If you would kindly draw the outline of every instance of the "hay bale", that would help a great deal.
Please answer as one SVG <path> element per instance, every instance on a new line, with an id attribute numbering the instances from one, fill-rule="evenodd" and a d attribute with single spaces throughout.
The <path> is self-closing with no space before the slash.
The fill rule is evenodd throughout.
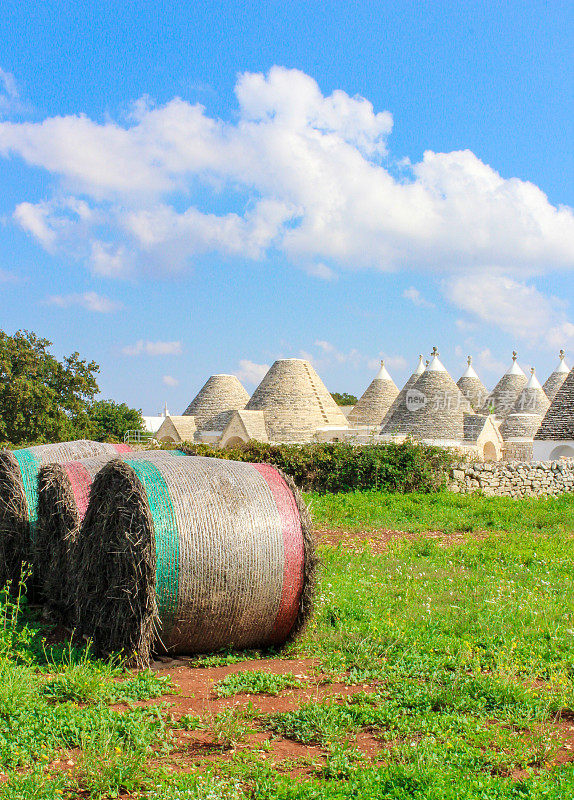
<path id="1" fill-rule="evenodd" d="M 114 454 L 132 452 L 128 445 L 95 442 L 84 440 L 51 444 L 11 451 L 5 450 L 0 452 L 0 587 L 5 585 L 7 581 L 19 581 L 23 562 L 31 559 L 30 544 L 35 532 L 37 521 L 38 493 L 38 473 L 42 466 L 51 463 L 60 463 L 107 453 Z"/>
<path id="2" fill-rule="evenodd" d="M 78 631 L 91 637 L 98 655 L 122 650 L 136 665 L 147 665 L 152 650 L 177 654 L 213 651 L 223 647 L 247 648 L 282 645 L 301 629 L 312 608 L 316 556 L 307 511 L 292 481 L 273 466 L 199 457 L 152 462 L 117 459 L 103 468 L 94 480 L 88 510 L 76 545 Z"/>
<path id="3" fill-rule="evenodd" d="M 34 570 L 41 598 L 52 618 L 66 625 L 74 625 L 74 602 L 76 591 L 74 577 L 76 573 L 73 560 L 76 541 L 87 510 L 92 483 L 98 472 L 119 454 L 107 454 L 60 464 L 50 464 L 40 469 L 38 483 L 38 521 L 32 551 Z M 134 452 L 118 457 L 153 461 L 175 457 L 186 457 L 180 450 L 159 451 Z"/>

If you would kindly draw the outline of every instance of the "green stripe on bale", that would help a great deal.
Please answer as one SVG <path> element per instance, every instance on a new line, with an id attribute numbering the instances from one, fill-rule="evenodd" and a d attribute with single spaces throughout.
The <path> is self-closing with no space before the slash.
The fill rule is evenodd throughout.
<path id="1" fill-rule="evenodd" d="M 38 496 L 38 475 L 40 467 L 40 461 L 27 449 L 13 451 L 13 455 L 19 465 L 28 509 L 28 516 L 31 538 L 33 538 L 37 522 Z"/>
<path id="2" fill-rule="evenodd" d="M 125 463 L 132 467 L 145 490 L 154 526 L 156 555 L 156 594 L 158 610 L 166 628 L 171 628 L 176 610 L 179 587 L 179 538 L 174 510 L 169 490 L 159 469 L 153 463 L 135 459 L 126 459 Z"/>

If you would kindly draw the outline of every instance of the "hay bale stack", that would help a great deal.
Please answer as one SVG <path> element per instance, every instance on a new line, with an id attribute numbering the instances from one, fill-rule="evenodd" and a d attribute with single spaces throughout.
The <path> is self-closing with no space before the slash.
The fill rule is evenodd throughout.
<path id="1" fill-rule="evenodd" d="M 76 594 L 74 556 L 76 541 L 88 507 L 91 487 L 95 477 L 101 469 L 119 454 L 115 453 L 58 464 L 49 464 L 40 470 L 38 482 L 38 521 L 32 549 L 32 554 L 36 581 L 46 608 L 54 619 L 64 624 L 74 624 L 74 603 Z M 156 461 L 173 457 L 185 457 L 180 450 L 133 452 L 118 457 L 139 460 Z"/>
<path id="2" fill-rule="evenodd" d="M 77 441 L 51 444 L 11 451 L 7 450 L 0 452 L 0 586 L 4 586 L 8 580 L 17 581 L 21 573 L 22 563 L 30 558 L 30 543 L 35 531 L 37 520 L 38 494 L 38 475 L 42 466 L 52 463 L 61 463 L 103 454 L 113 454 L 132 452 L 128 445 L 93 442 L 86 440 Z"/>
<path id="3" fill-rule="evenodd" d="M 283 644 L 300 630 L 311 610 L 316 560 L 308 515 L 292 480 L 272 466 L 198 457 L 151 462 L 116 459 L 101 470 L 93 482 L 89 507 L 77 542 L 78 630 L 91 637 L 98 655 L 121 650 L 137 665 L 146 665 L 153 650 L 176 654 L 207 652 L 223 647 L 248 648 Z"/>

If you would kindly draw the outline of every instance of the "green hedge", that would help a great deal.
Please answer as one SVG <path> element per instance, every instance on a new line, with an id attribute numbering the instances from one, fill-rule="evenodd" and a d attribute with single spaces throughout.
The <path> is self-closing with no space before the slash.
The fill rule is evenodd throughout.
<path id="1" fill-rule="evenodd" d="M 334 492 L 373 489 L 404 493 L 413 491 L 426 492 L 438 491 L 445 486 L 448 473 L 455 460 L 454 454 L 446 449 L 409 442 L 374 445 L 356 445 L 337 443 L 294 445 L 271 445 L 252 441 L 243 446 L 221 450 L 206 444 L 193 444 L 175 445 L 190 455 L 201 455 L 240 461 L 272 463 L 294 478 L 298 486 L 306 491 Z"/>

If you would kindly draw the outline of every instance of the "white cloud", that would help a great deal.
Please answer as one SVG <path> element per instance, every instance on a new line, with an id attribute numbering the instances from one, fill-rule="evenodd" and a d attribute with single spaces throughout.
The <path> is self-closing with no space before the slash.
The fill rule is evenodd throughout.
<path id="1" fill-rule="evenodd" d="M 533 345 L 542 344 L 550 347 L 563 346 L 574 340 L 574 326 L 567 320 L 564 302 L 558 298 L 546 296 L 535 287 L 498 273 L 475 273 L 453 277 L 444 283 L 445 293 L 449 300 L 487 325 L 501 329 L 510 334 Z"/>
<path id="2" fill-rule="evenodd" d="M 15 77 L 10 73 L 0 68 L 0 114 L 10 113 L 21 109 L 21 103 L 17 83 Z"/>
<path id="3" fill-rule="evenodd" d="M 141 355 L 154 356 L 161 356 L 180 355 L 182 352 L 182 343 L 179 341 L 165 342 L 167 341 L 148 341 L 140 340 L 132 345 L 123 346 L 121 353 L 127 356 L 137 356 Z"/>
<path id="4" fill-rule="evenodd" d="M 313 277 L 326 281 L 333 281 L 337 279 L 337 275 L 335 271 L 323 263 L 317 263 L 306 266 L 306 272 Z"/>
<path id="5" fill-rule="evenodd" d="M 407 360 L 401 355 L 384 355 L 379 359 L 372 359 L 368 362 L 369 368 L 374 370 L 379 367 L 381 359 L 383 359 L 388 370 L 394 370 L 401 371 L 407 368 Z"/>
<path id="6" fill-rule="evenodd" d="M 338 350 L 331 342 L 324 340 L 315 340 L 314 345 L 322 351 L 323 355 L 320 359 L 314 358 L 309 354 L 301 355 L 304 358 L 308 358 L 317 368 L 323 368 L 333 363 L 342 364 L 348 364 L 354 368 L 358 369 L 366 367 L 370 370 L 376 371 L 380 366 L 381 360 L 384 360 L 387 368 L 392 369 L 403 370 L 407 365 L 406 359 L 399 355 L 389 355 L 381 354 L 377 357 L 370 357 L 353 348 L 346 352 Z"/>
<path id="7" fill-rule="evenodd" d="M 235 374 L 239 381 L 252 385 L 258 385 L 269 370 L 269 365 L 265 364 L 258 364 L 252 361 L 244 359 L 239 361 L 239 368 L 235 373 Z"/>
<path id="8" fill-rule="evenodd" d="M 78 306 L 95 313 L 111 313 L 122 309 L 123 305 L 104 296 L 100 295 L 95 292 L 86 292 L 82 294 L 55 295 L 49 296 L 43 303 L 63 308 L 68 308 L 74 306 Z"/>
<path id="9" fill-rule="evenodd" d="M 425 152 L 421 162 L 412 164 L 400 156 L 386 168 L 381 161 L 393 126 L 389 112 L 376 112 L 368 101 L 337 90 L 325 97 L 314 80 L 300 71 L 274 67 L 265 75 L 246 73 L 238 78 L 236 92 L 239 108 L 229 122 L 210 117 L 203 106 L 176 99 L 156 108 L 147 99 L 135 104 L 130 120 L 97 122 L 82 114 L 48 118 L 38 123 L 0 123 L 0 156 L 17 155 L 30 165 L 44 169 L 57 179 L 56 194 L 38 208 L 24 198 L 16 211 L 16 220 L 50 251 L 59 246 L 87 260 L 97 272 L 119 276 L 134 271 L 173 271 L 205 251 L 259 260 L 276 250 L 299 265 L 317 264 L 310 272 L 326 280 L 336 268 L 418 269 L 452 271 L 495 267 L 524 274 L 541 274 L 551 269 L 574 268 L 574 212 L 568 207 L 554 207 L 536 185 L 516 178 L 506 179 L 468 150 L 448 153 Z M 74 196 L 87 197 L 92 218 L 82 217 L 72 208 Z M 216 197 L 217 213 L 210 212 L 209 197 Z M 400 164 L 400 179 L 393 177 L 394 167 Z"/>
<path id="10" fill-rule="evenodd" d="M 8 284 L 17 283 L 19 280 L 17 276 L 13 273 L 7 270 L 0 268 L 0 284 Z"/>
<path id="11" fill-rule="evenodd" d="M 26 231 L 34 236 L 37 240 L 48 252 L 52 252 L 57 240 L 57 232 L 49 225 L 49 204 L 44 203 L 34 204 L 27 202 L 22 202 L 16 208 L 14 212 L 14 217 L 18 224 Z"/>
<path id="12" fill-rule="evenodd" d="M 491 373 L 494 373 L 500 376 L 508 369 L 509 365 L 498 359 L 495 358 L 489 348 L 484 348 L 479 351 L 475 360 L 479 368 Z"/>
<path id="13" fill-rule="evenodd" d="M 170 375 L 164 375 L 162 379 L 162 383 L 167 386 L 172 387 L 176 387 L 179 385 L 180 381 L 174 377 Z"/>
<path id="14" fill-rule="evenodd" d="M 411 301 L 415 306 L 422 307 L 426 307 L 430 308 L 435 306 L 433 303 L 426 300 L 417 288 L 411 286 L 404 290 L 403 297 Z"/>

